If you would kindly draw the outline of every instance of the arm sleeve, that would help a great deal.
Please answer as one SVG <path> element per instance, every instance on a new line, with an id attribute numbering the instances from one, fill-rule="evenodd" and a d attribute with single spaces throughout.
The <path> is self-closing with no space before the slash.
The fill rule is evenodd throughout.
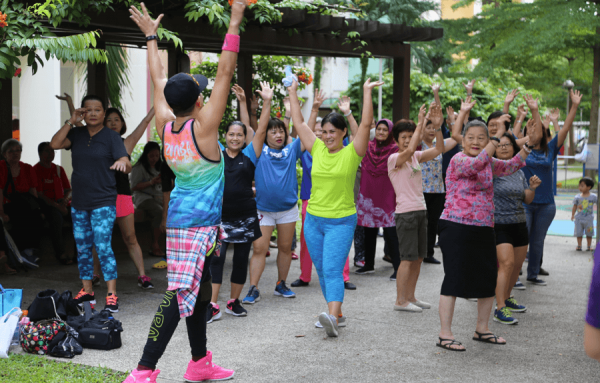
<path id="1" fill-rule="evenodd" d="M 573 201 L 573 205 L 578 205 L 578 195 L 574 197 Z"/>
<path id="2" fill-rule="evenodd" d="M 59 168 L 61 169 L 61 180 L 63 187 L 63 189 L 71 189 L 70 181 L 69 180 L 63 167 L 60 166 Z"/>
<path id="3" fill-rule="evenodd" d="M 525 161 L 522 159 L 521 155 L 517 153 L 511 160 L 501 160 L 494 158 L 491 159 L 492 165 L 492 171 L 493 175 L 499 177 L 506 176 L 510 175 L 514 173 L 518 170 L 526 165 Z"/>
<path id="4" fill-rule="evenodd" d="M 457 156 L 453 157 L 455 172 L 465 177 L 469 177 L 475 175 L 484 170 L 486 166 L 490 163 L 490 157 L 484 149 L 477 157 L 470 157 L 466 155 L 462 156 Z"/>
<path id="5" fill-rule="evenodd" d="M 256 156 L 255 150 L 254 149 L 252 141 L 250 144 L 245 147 L 242 151 L 243 154 L 250 159 L 252 163 L 256 166 L 258 159 Z"/>
<path id="6" fill-rule="evenodd" d="M 134 187 L 141 182 L 145 181 L 145 172 L 143 166 L 140 164 L 136 164 L 132 169 L 130 179 L 131 187 L 133 188 Z"/>

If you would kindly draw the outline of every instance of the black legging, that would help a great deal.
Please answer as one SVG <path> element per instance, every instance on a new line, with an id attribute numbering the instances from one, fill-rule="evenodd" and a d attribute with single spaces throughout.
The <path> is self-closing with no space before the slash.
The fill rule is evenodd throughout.
<path id="1" fill-rule="evenodd" d="M 425 204 L 426 202 L 428 224 L 427 229 L 427 258 L 433 257 L 434 253 L 434 248 L 438 231 L 438 222 L 444 208 L 445 200 L 445 193 L 424 193 Z"/>
<path id="2" fill-rule="evenodd" d="M 246 281 L 248 270 L 249 255 L 252 244 L 252 242 L 245 243 L 230 243 L 234 245 L 233 264 L 230 281 L 232 283 L 244 285 Z M 231 245 L 227 242 L 223 242 L 221 248 L 220 256 L 212 260 L 210 268 L 212 277 L 212 283 L 217 284 L 222 284 L 223 269 L 228 245 Z"/>
<path id="3" fill-rule="evenodd" d="M 365 269 L 370 270 L 374 269 L 376 247 L 377 235 L 379 228 L 364 227 L 365 266 Z M 398 241 L 397 235 L 395 227 L 389 227 L 384 229 L 383 227 L 384 239 L 388 247 L 389 254 L 392 260 L 392 264 L 396 272 L 400 264 Z"/>
<path id="4" fill-rule="evenodd" d="M 159 306 L 152 323 L 145 348 L 139 364 L 155 370 L 156 365 L 163 354 L 180 320 L 180 315 L 176 295 L 176 291 L 166 291 L 162 302 Z M 201 281 L 200 291 L 195 306 L 193 314 L 186 318 L 186 324 L 192 357 L 204 358 L 207 354 L 206 321 L 206 310 L 209 303 L 212 292 L 212 284 L 209 269 L 210 263 L 214 255 L 212 255 L 206 258 L 204 270 Z"/>

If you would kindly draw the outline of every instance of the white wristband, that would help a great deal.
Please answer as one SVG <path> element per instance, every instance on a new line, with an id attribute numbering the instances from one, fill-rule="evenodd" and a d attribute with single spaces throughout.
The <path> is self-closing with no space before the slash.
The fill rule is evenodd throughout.
<path id="1" fill-rule="evenodd" d="M 351 115 L 352 113 L 352 112 L 350 109 L 349 112 L 346 114 L 344 114 L 344 117 L 347 117 Z"/>

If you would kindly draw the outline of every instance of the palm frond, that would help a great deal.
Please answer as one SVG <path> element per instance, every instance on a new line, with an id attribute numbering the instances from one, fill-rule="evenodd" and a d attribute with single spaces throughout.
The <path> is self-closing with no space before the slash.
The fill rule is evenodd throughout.
<path id="1" fill-rule="evenodd" d="M 129 57 L 125 48 L 120 45 L 107 45 L 106 50 L 108 59 L 107 66 L 107 84 L 108 96 L 111 106 L 118 108 L 119 110 L 123 110 L 123 91 L 130 83 L 128 76 L 129 76 Z"/>

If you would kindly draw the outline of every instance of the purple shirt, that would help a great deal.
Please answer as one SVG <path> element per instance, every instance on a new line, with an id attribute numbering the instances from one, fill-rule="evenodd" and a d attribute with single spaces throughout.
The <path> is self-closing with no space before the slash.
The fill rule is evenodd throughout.
<path id="1" fill-rule="evenodd" d="M 600 328 L 600 255 L 597 247 L 594 253 L 594 264 L 589 295 L 588 308 L 586 318 L 586 322 L 590 325 L 596 328 Z"/>

